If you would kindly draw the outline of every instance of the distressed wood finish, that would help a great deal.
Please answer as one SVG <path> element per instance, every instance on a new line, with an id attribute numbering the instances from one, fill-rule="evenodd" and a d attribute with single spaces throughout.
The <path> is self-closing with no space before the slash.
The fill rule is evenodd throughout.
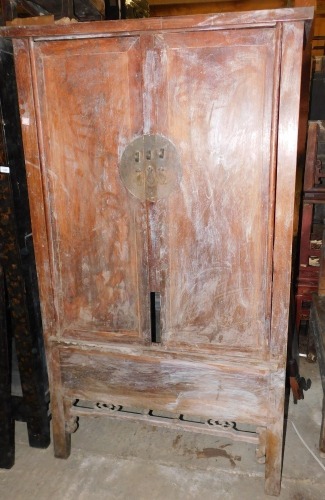
<path id="1" fill-rule="evenodd" d="M 319 280 L 318 281 L 318 295 L 323 296 L 325 296 L 325 231 L 323 231 L 322 240 L 321 252 L 320 259 Z"/>
<path id="2" fill-rule="evenodd" d="M 319 443 L 319 449 L 321 457 L 325 458 L 325 296 L 321 294 L 317 295 L 313 293 L 312 303 L 309 326 L 315 342 L 318 363 L 320 372 L 323 391 L 322 420 Z"/>
<path id="3" fill-rule="evenodd" d="M 275 495 L 280 492 L 285 368 L 291 259 L 291 246 L 302 46 L 304 33 L 313 15 L 310 9 L 286 9 L 275 11 L 73 25 L 2 29 L 2 35 L 14 38 L 22 125 L 39 278 L 52 393 L 53 425 L 56 456 L 67 457 L 70 451 L 70 434 L 79 407 L 70 408 L 74 399 L 191 415 L 205 419 L 230 420 L 258 427 L 258 434 L 266 440 L 266 492 Z M 181 176 L 167 197 L 143 201 L 130 193 L 119 174 L 119 164 L 125 148 L 136 138 L 144 136 L 147 144 L 155 144 L 155 136 L 164 136 L 174 145 L 180 158 Z M 165 168 L 174 168 L 162 161 L 155 171 L 155 156 L 164 158 L 164 150 L 131 153 L 130 168 L 134 168 L 135 182 L 165 181 Z M 150 295 L 153 291 L 160 296 L 161 343 L 151 341 Z"/>
<path id="4" fill-rule="evenodd" d="M 317 161 L 317 150 L 320 130 L 318 122 L 310 122 L 308 128 L 308 138 L 306 150 L 306 160 L 304 176 L 303 192 L 317 191 L 318 192 L 324 190 L 320 184 L 319 179 L 316 178 L 315 171 L 315 164 Z"/>

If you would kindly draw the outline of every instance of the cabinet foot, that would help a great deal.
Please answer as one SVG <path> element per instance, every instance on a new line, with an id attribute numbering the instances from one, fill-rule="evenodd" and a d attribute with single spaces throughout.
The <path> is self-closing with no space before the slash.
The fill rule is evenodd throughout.
<path id="1" fill-rule="evenodd" d="M 62 401 L 56 405 L 53 401 L 52 420 L 53 437 L 54 453 L 55 457 L 65 459 L 69 457 L 71 450 L 71 434 L 68 428 L 65 413 L 64 403 Z"/>
<path id="2" fill-rule="evenodd" d="M 265 477 L 265 493 L 268 495 L 277 496 L 280 494 L 281 486 L 282 462 L 283 426 L 281 423 L 281 426 L 277 424 L 267 428 L 266 435 L 266 454 Z"/>
<path id="3" fill-rule="evenodd" d="M 54 453 L 55 457 L 65 459 L 70 456 L 71 448 L 71 434 L 66 431 L 64 427 L 59 429 L 57 425 L 56 426 L 53 421 L 53 435 Z"/>
<path id="4" fill-rule="evenodd" d="M 43 449 L 48 447 L 50 444 L 50 432 L 49 421 L 46 413 L 45 412 L 43 418 L 39 418 L 30 420 L 27 420 L 27 424 L 29 444 L 32 447 L 39 448 Z"/>

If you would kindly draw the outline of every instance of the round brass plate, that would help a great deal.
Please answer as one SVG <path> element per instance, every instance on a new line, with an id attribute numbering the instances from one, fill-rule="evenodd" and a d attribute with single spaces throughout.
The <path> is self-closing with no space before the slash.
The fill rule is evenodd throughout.
<path id="1" fill-rule="evenodd" d="M 162 198 L 166 198 L 179 184 L 181 176 L 181 167 L 178 153 L 172 142 L 168 139 L 160 135 L 143 135 L 133 140 L 125 149 L 122 155 L 119 167 L 120 175 L 123 182 L 126 187 L 134 196 L 143 201 L 147 200 L 153 202 Z"/>

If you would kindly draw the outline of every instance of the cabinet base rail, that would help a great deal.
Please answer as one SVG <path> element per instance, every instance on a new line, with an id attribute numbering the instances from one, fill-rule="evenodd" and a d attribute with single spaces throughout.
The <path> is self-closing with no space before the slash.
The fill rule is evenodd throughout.
<path id="1" fill-rule="evenodd" d="M 105 416 L 132 421 L 140 421 L 155 425 L 167 427 L 175 429 L 206 434 L 212 434 L 238 441 L 246 442 L 254 444 L 259 444 L 259 440 L 260 431 L 265 428 L 259 427 L 256 432 L 252 430 L 242 430 L 238 428 L 236 422 L 232 421 L 216 420 L 213 417 L 205 420 L 200 420 L 194 417 L 190 417 L 183 415 L 160 415 L 155 413 L 154 410 L 142 410 L 125 408 L 123 406 L 110 403 L 93 402 L 76 400 L 70 408 L 69 413 L 68 427 L 74 432 L 77 428 L 76 419 L 81 416 Z"/>

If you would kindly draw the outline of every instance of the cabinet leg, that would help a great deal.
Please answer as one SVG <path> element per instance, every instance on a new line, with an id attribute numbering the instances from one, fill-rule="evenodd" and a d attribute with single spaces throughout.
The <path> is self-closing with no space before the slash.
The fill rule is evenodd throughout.
<path id="1" fill-rule="evenodd" d="M 39 356 L 33 354 L 33 345 L 30 330 L 23 327 L 24 322 L 20 321 L 21 328 L 16 325 L 15 334 L 15 343 L 23 397 L 23 403 L 26 407 L 23 413 L 27 412 L 26 418 L 23 418 L 27 423 L 29 443 L 31 447 L 42 448 L 48 447 L 50 443 L 50 425 L 47 410 L 47 405 L 44 384 L 43 385 L 42 375 L 39 364 Z M 22 336 L 25 331 L 25 338 Z"/>
<path id="2" fill-rule="evenodd" d="M 62 396 L 63 394 L 63 390 L 61 376 L 59 348 L 52 347 L 50 350 L 49 365 L 49 372 L 51 384 L 50 384 L 52 423 L 54 453 L 55 457 L 65 459 L 69 457 L 71 450 L 71 435 L 68 428 L 67 419 L 68 408 L 67 403 Z"/>
<path id="3" fill-rule="evenodd" d="M 5 412 L 1 412 L 0 417 L 0 450 L 1 448 L 0 457 L 0 468 L 10 469 L 14 465 L 15 457 L 15 453 L 14 428 L 15 430 L 14 422 L 10 414 L 5 416 Z"/>
<path id="4" fill-rule="evenodd" d="M 268 495 L 278 496 L 280 494 L 281 486 L 282 463 L 283 443 L 283 424 L 281 421 L 281 424 L 277 423 L 267 428 L 266 439 L 266 454 L 265 477 L 265 493 Z"/>
<path id="5" fill-rule="evenodd" d="M 27 428 L 28 432 L 29 444 L 32 447 L 39 448 L 43 448 L 43 449 L 48 447 L 50 443 L 49 420 L 47 414 L 46 408 L 44 408 L 43 415 L 39 417 L 35 417 L 27 419 Z"/>
<path id="6" fill-rule="evenodd" d="M 323 399 L 322 418 L 321 430 L 320 437 L 319 448 L 321 457 L 324 458 L 325 458 L 325 395 L 324 393 Z"/>
<path id="7" fill-rule="evenodd" d="M 53 441 L 54 449 L 54 453 L 55 457 L 65 459 L 69 457 L 71 450 L 71 435 L 66 429 L 64 417 L 54 410 L 52 416 Z"/>
<path id="8" fill-rule="evenodd" d="M 11 344 L 8 335 L 6 320 L 6 301 L 3 269 L 0 264 L 0 468 L 10 468 L 14 465 L 15 453 L 14 428 L 14 420 L 12 412 L 11 387 L 11 350 L 9 347 Z"/>

